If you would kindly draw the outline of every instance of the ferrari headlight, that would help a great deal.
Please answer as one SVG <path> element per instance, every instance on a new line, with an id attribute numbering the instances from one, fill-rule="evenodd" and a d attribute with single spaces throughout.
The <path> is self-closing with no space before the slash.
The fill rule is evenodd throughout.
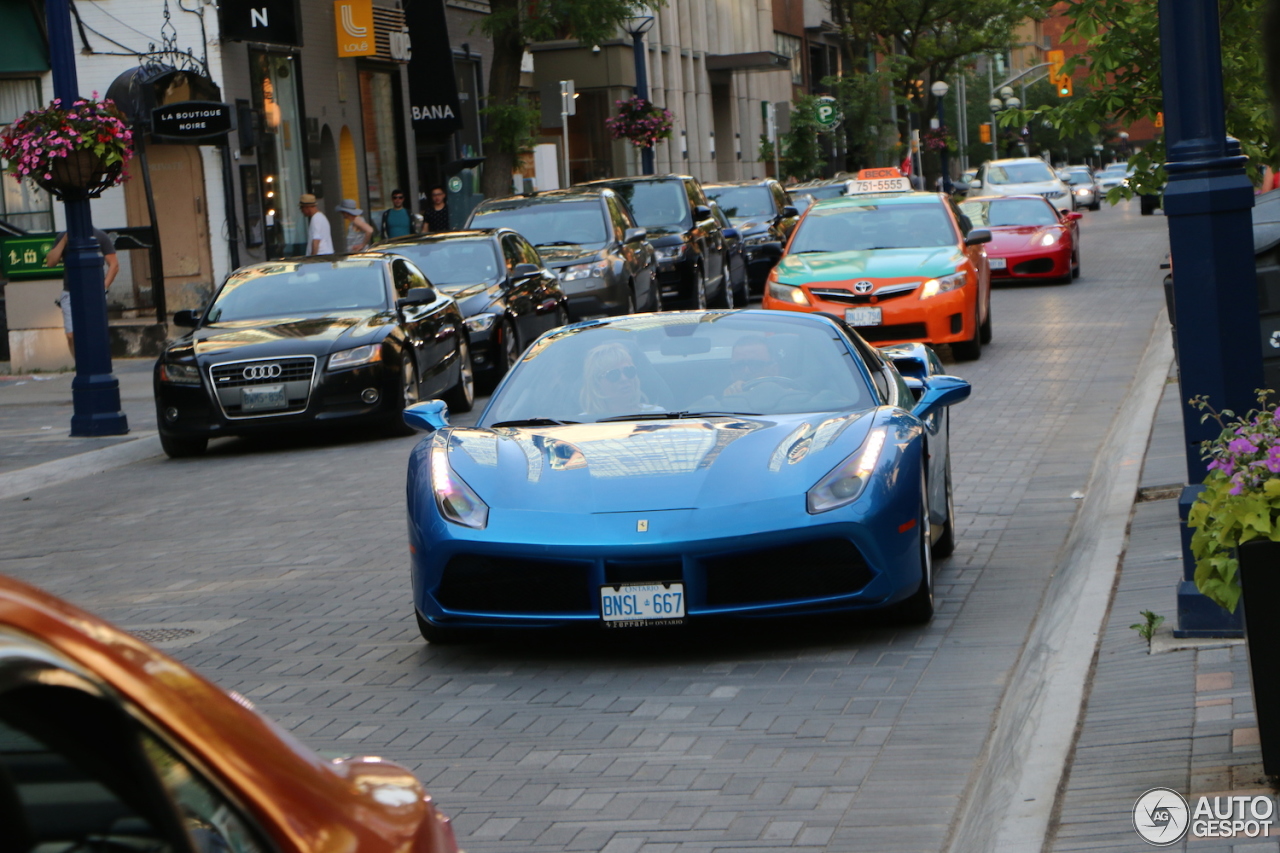
<path id="1" fill-rule="evenodd" d="M 463 323 L 469 332 L 474 333 L 479 333 L 488 331 L 495 323 L 499 315 L 488 313 L 482 313 L 466 318 Z"/>
<path id="2" fill-rule="evenodd" d="M 817 514 L 847 505 L 858 498 L 876 467 L 887 436 L 886 428 L 880 427 L 871 430 L 861 448 L 824 477 L 806 493 L 808 513 Z"/>
<path id="3" fill-rule="evenodd" d="M 655 252 L 656 256 L 659 261 L 668 261 L 677 259 L 682 255 L 687 245 L 682 243 L 670 246 L 655 247 Z"/>
<path id="4" fill-rule="evenodd" d="M 1058 234 L 1051 231 L 1050 232 L 1046 232 L 1039 238 L 1038 242 L 1040 245 L 1045 247 L 1054 245 L 1058 239 Z"/>
<path id="5" fill-rule="evenodd" d="M 966 272 L 961 271 L 949 275 L 925 281 L 921 290 L 921 298 L 927 298 L 957 289 L 966 283 L 967 276 Z"/>
<path id="6" fill-rule="evenodd" d="M 811 305 L 809 298 L 803 289 L 799 286 L 774 281 L 770 281 L 768 285 L 769 298 L 800 305 Z"/>
<path id="7" fill-rule="evenodd" d="M 569 266 L 557 270 L 561 281 L 574 281 L 589 278 L 599 278 L 603 276 L 609 265 L 609 261 L 600 261 L 592 263 Z"/>
<path id="8" fill-rule="evenodd" d="M 199 386 L 201 382 L 198 365 L 192 364 L 183 364 L 162 362 L 160 366 L 160 378 L 162 382 L 176 385 Z"/>
<path id="9" fill-rule="evenodd" d="M 433 444 L 431 451 L 431 483 L 438 510 L 447 521 L 475 529 L 485 529 L 489 508 L 479 497 L 452 469 L 449 463 L 446 445 L 440 442 Z"/>
<path id="10" fill-rule="evenodd" d="M 371 344 L 333 353 L 329 357 L 327 370 L 332 371 L 341 370 L 381 361 L 382 357 L 382 349 L 381 344 Z"/>

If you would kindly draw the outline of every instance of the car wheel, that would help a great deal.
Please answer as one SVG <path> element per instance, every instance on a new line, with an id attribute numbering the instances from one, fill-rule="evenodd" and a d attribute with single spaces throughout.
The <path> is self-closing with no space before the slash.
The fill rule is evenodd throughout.
<path id="1" fill-rule="evenodd" d="M 706 279 L 705 273 L 700 266 L 695 268 L 694 291 L 692 298 L 693 307 L 699 310 L 704 310 L 707 308 Z"/>
<path id="2" fill-rule="evenodd" d="M 465 642 L 473 636 L 474 632 L 465 629 L 446 627 L 431 622 L 420 614 L 415 607 L 415 615 L 419 631 L 423 639 L 434 645 L 447 645 Z"/>
<path id="3" fill-rule="evenodd" d="M 952 352 L 957 361 L 971 361 L 978 360 L 981 356 L 982 340 L 978 310 L 975 306 L 973 337 L 968 340 L 951 344 Z"/>
<path id="4" fill-rule="evenodd" d="M 1081 274 L 1081 267 L 1078 255 L 1076 255 L 1074 259 L 1072 270 L 1072 278 L 1079 278 Z"/>
<path id="5" fill-rule="evenodd" d="M 948 557 L 954 552 L 955 546 L 954 523 L 955 513 L 954 508 L 950 458 L 948 458 L 945 474 L 945 489 L 946 519 L 943 525 L 941 534 L 932 547 L 932 559 L 942 559 Z"/>
<path id="6" fill-rule="evenodd" d="M 1101 208 L 1101 201 L 1096 201 L 1088 207 L 1092 211 L 1099 211 Z"/>
<path id="7" fill-rule="evenodd" d="M 386 431 L 388 435 L 401 436 L 414 434 L 415 431 L 404 422 L 403 417 L 404 410 L 420 401 L 420 392 L 412 352 L 404 353 L 397 388 L 397 405 L 393 405 L 391 414 L 386 423 Z"/>
<path id="8" fill-rule="evenodd" d="M 986 317 L 980 326 L 980 334 L 979 339 L 982 344 L 989 344 L 993 338 L 992 317 L 992 310 L 989 296 L 988 295 Z"/>
<path id="9" fill-rule="evenodd" d="M 207 449 L 208 439 L 203 437 L 194 437 L 176 436 L 160 431 L 159 436 L 163 451 L 170 459 L 188 458 L 203 455 Z"/>
<path id="10" fill-rule="evenodd" d="M 925 489 L 927 485 L 922 472 L 921 483 L 921 503 L 919 531 L 919 547 L 922 576 L 918 589 L 899 605 L 898 613 L 904 623 L 916 625 L 923 625 L 931 621 L 934 611 L 934 585 L 931 548 L 930 543 L 931 534 Z"/>
<path id="11" fill-rule="evenodd" d="M 443 399 L 453 412 L 463 413 L 471 411 L 474 404 L 475 392 L 474 371 L 470 356 L 469 344 L 464 333 L 459 329 L 459 340 L 457 352 L 460 368 L 459 382 L 444 395 Z"/>
<path id="12" fill-rule="evenodd" d="M 637 305 L 635 297 L 634 282 L 627 284 L 627 298 L 625 311 L 625 315 L 631 315 L 637 313 Z"/>
<path id="13" fill-rule="evenodd" d="M 730 309 L 734 309 L 735 295 L 730 279 L 728 267 L 727 265 L 723 268 L 722 279 L 722 288 L 720 296 L 717 301 L 716 307 Z"/>
<path id="14" fill-rule="evenodd" d="M 522 352 L 518 332 L 514 324 L 509 318 L 505 318 L 500 328 L 502 361 L 502 370 L 504 374 L 515 366 Z"/>
<path id="15" fill-rule="evenodd" d="M 556 310 L 555 321 L 556 327 L 562 327 L 569 324 L 571 321 L 570 316 L 566 308 L 562 305 L 559 305 Z"/>

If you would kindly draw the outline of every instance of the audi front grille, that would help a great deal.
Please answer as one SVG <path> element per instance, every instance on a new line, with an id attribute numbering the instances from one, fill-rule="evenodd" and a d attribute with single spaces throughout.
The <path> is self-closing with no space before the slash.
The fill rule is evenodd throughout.
<path id="1" fill-rule="evenodd" d="M 209 373 L 213 389 L 224 415 L 229 418 L 251 418 L 293 414 L 306 410 L 312 389 L 317 360 L 315 356 L 296 356 L 272 359 L 261 359 L 217 364 L 210 367 Z M 242 405 L 242 389 L 260 386 L 282 385 L 286 405 L 268 410 L 246 411 Z"/>

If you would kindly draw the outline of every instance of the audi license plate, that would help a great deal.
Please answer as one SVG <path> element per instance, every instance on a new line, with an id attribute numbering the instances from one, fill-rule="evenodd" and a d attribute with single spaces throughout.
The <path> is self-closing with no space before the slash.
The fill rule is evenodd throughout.
<path id="1" fill-rule="evenodd" d="M 992 270 L 1004 270 L 1007 266 L 1007 260 L 1003 258 L 989 258 L 989 265 Z"/>
<path id="2" fill-rule="evenodd" d="M 845 314 L 845 321 L 853 326 L 877 326 L 882 324 L 882 309 L 878 307 L 858 307 L 846 309 Z"/>
<path id="3" fill-rule="evenodd" d="M 684 620 L 685 608 L 683 584 L 678 582 L 607 585 L 600 588 L 601 604 L 601 615 L 606 627 L 637 627 L 653 624 L 674 624 Z"/>
<path id="4" fill-rule="evenodd" d="M 241 411 L 266 411 L 287 408 L 288 402 L 283 384 L 241 388 Z"/>

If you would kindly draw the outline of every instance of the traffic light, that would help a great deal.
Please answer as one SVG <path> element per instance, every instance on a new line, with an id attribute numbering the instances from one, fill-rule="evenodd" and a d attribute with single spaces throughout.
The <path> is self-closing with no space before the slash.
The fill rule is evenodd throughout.
<path id="1" fill-rule="evenodd" d="M 1073 93 L 1073 83 L 1072 78 L 1070 75 L 1061 77 L 1056 80 L 1056 85 L 1058 97 L 1070 97 Z"/>
<path id="2" fill-rule="evenodd" d="M 979 125 L 979 132 L 980 142 L 988 144 L 992 141 L 992 128 L 990 123 L 983 123 Z"/>
<path id="3" fill-rule="evenodd" d="M 1050 65 L 1049 72 L 1049 77 L 1055 80 L 1061 76 L 1061 72 L 1065 61 L 1065 55 L 1063 50 L 1051 50 L 1047 51 L 1046 58 Z"/>

